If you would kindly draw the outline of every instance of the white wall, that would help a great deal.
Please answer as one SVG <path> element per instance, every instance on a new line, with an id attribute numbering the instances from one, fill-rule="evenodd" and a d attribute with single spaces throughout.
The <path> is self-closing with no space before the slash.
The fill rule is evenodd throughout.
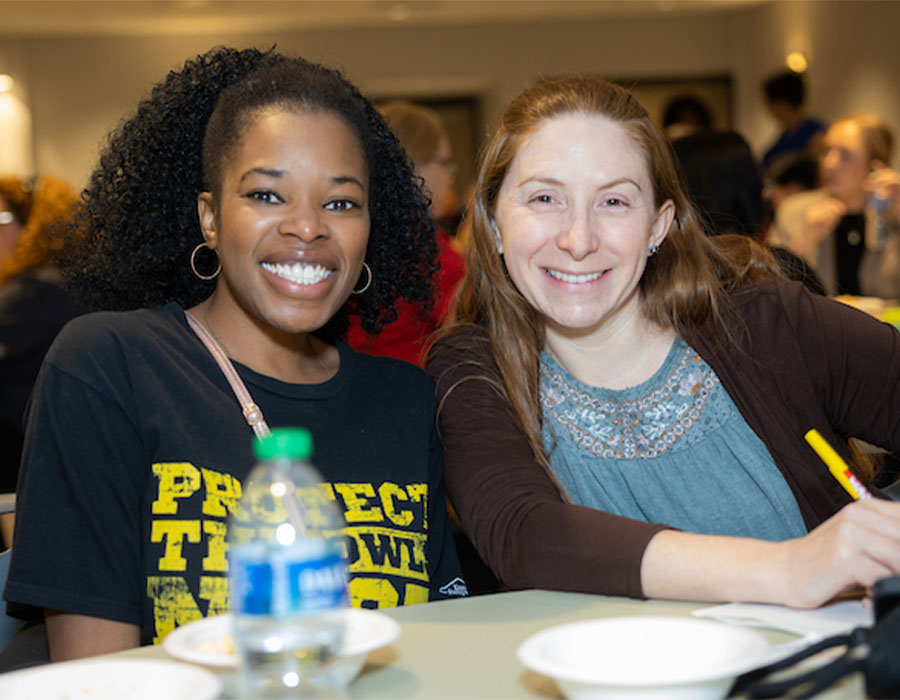
<path id="1" fill-rule="evenodd" d="M 350 77 L 373 96 L 402 92 L 429 94 L 476 92 L 482 96 L 487 128 L 492 125 L 506 100 L 539 75 L 581 72 L 617 77 L 682 77 L 729 74 L 734 77 L 736 125 L 758 149 L 775 134 L 775 127 L 763 110 L 759 86 L 765 76 L 781 68 L 787 51 L 802 49 L 810 60 L 809 77 L 812 109 L 829 120 L 856 107 L 880 111 L 900 133 L 900 92 L 895 88 L 894 71 L 900 64 L 900 2 L 783 0 L 726 14 L 683 14 L 550 23 L 439 27 L 398 27 L 315 31 L 260 35 L 145 38 L 141 37 L 23 38 L 0 42 L 0 72 L 18 73 L 25 80 L 33 122 L 36 169 L 57 174 L 83 186 L 105 133 L 131 109 L 152 84 L 189 57 L 216 44 L 270 46 L 344 68 Z"/>
<path id="2" fill-rule="evenodd" d="M 766 117 L 760 97 L 760 84 L 768 74 L 783 68 L 783 57 L 792 51 L 801 50 L 809 61 L 807 80 L 809 110 L 830 122 L 854 110 L 874 111 L 885 118 L 894 130 L 896 140 L 900 140 L 900 3 L 895 0 L 849 0 L 829 1 L 790 0 L 771 4 L 733 18 L 729 33 L 735 39 L 734 67 L 739 80 L 736 95 L 736 126 L 758 149 L 776 135 L 776 125 Z M 893 164 L 900 164 L 900 145 L 895 150 Z"/>

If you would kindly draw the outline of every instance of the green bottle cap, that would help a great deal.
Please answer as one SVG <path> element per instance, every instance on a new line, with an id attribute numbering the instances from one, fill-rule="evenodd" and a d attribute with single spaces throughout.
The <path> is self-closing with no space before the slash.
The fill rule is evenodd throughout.
<path id="1" fill-rule="evenodd" d="M 308 430 L 301 428 L 277 428 L 272 430 L 270 435 L 254 440 L 254 454 L 257 459 L 264 460 L 279 458 L 307 459 L 311 456 L 313 449 L 313 443 L 311 434 Z"/>

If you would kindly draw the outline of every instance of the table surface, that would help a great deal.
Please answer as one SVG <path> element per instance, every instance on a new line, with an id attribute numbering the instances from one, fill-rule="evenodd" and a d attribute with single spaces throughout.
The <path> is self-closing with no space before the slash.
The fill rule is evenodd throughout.
<path id="1" fill-rule="evenodd" d="M 556 682 L 522 667 L 516 656 L 518 646 L 535 632 L 561 624 L 585 619 L 624 616 L 687 616 L 705 604 L 657 600 L 645 601 L 571 593 L 532 590 L 496 594 L 382 610 L 401 624 L 401 634 L 393 644 L 371 653 L 362 672 L 349 689 L 350 698 L 561 698 Z M 856 676 L 845 681 L 820 697 L 841 698 L 864 697 L 861 677 Z M 137 658 L 171 658 L 160 645 L 131 650 L 111 656 Z M 760 631 L 771 643 L 778 643 L 797 639 L 793 635 L 771 630 Z"/>

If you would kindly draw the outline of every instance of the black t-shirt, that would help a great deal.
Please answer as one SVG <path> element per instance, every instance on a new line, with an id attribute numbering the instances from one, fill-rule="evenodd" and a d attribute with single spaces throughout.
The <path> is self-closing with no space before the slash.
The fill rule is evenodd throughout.
<path id="1" fill-rule="evenodd" d="M 159 309 L 85 315 L 67 326 L 51 349 L 36 385 L 36 397 L 29 411 L 12 562 L 5 596 L 11 613 L 23 614 L 15 603 L 140 624 L 142 643 L 158 642 L 176 626 L 228 609 L 226 522 L 252 466 L 252 433 L 219 366 L 187 325 L 181 308 L 172 304 Z M 435 395 L 432 380 L 410 363 L 359 354 L 340 343 L 340 370 L 330 381 L 315 385 L 288 384 L 235 365 L 270 426 L 308 427 L 314 438 L 313 462 L 328 482 L 324 487 L 345 513 L 349 546 L 351 603 L 358 607 L 388 607 L 465 594 L 447 517 L 440 446 L 435 427 Z"/>
<path id="2" fill-rule="evenodd" d="M 860 295 L 859 270 L 865 247 L 865 218 L 863 214 L 848 214 L 841 219 L 834 232 L 837 294 Z"/>

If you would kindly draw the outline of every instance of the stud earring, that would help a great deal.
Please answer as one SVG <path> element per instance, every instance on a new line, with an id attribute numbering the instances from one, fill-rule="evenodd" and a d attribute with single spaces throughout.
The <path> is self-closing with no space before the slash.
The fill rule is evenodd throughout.
<path id="1" fill-rule="evenodd" d="M 652 246 L 651 246 L 648 252 L 648 257 L 652 257 L 653 256 L 657 253 L 659 249 L 659 245 L 654 245 Z"/>

